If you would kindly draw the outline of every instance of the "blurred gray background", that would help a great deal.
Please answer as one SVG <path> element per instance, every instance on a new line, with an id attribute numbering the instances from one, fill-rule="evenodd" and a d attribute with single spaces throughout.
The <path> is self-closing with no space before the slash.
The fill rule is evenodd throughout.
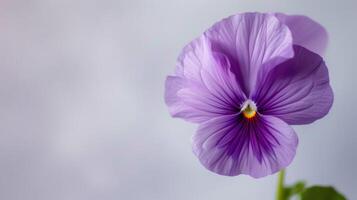
<path id="1" fill-rule="evenodd" d="M 275 191 L 276 175 L 256 180 L 247 176 L 225 177 L 206 171 L 191 152 L 190 139 L 197 126 L 170 117 L 163 100 L 164 82 L 165 76 L 173 72 L 176 58 L 182 47 L 215 22 L 234 13 L 250 11 L 278 11 L 287 13 L 308 15 L 325 26 L 330 33 L 330 44 L 325 58 L 329 67 L 331 82 L 335 95 L 334 105 L 328 116 L 311 125 L 295 127 L 300 139 L 297 156 L 288 169 L 287 182 L 291 183 L 298 179 L 307 179 L 311 185 L 316 183 L 334 185 L 351 199 L 357 199 L 357 140 L 356 128 L 357 110 L 355 104 L 357 97 L 356 87 L 357 5 L 354 0 L 198 0 L 30 0 L 0 0 L 0 199 L 7 200 L 231 200 L 253 200 L 272 199 Z"/>

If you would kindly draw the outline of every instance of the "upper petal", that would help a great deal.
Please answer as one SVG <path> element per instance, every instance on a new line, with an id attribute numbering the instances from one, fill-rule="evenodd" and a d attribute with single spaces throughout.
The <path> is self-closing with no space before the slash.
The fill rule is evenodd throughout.
<path id="1" fill-rule="evenodd" d="M 327 46 L 328 40 L 328 36 L 327 32 L 324 27 L 315 21 L 308 17 L 299 15 L 288 15 L 281 13 L 276 13 L 275 15 L 280 21 L 288 26 L 292 34 L 294 44 L 302 46 L 322 56 L 324 53 Z"/>
<path id="2" fill-rule="evenodd" d="M 223 116 L 212 119 L 200 125 L 199 129 L 193 139 L 193 150 L 200 161 L 206 168 L 214 172 L 222 175 L 233 176 L 241 174 L 246 174 L 255 177 L 263 177 L 274 173 L 284 168 L 290 164 L 295 155 L 298 139 L 293 129 L 283 121 L 275 117 L 259 115 L 252 120 L 248 120 L 240 115 L 232 115 L 228 116 Z"/>
<path id="3" fill-rule="evenodd" d="M 212 51 L 210 41 L 203 36 L 188 45 L 180 56 L 178 62 L 177 70 L 175 75 L 170 76 L 166 79 L 165 100 L 169 108 L 171 114 L 175 117 L 180 117 L 193 122 L 202 122 L 221 115 L 236 113 L 245 97 L 234 75 L 230 70 L 230 62 L 224 54 Z"/>
<path id="4" fill-rule="evenodd" d="M 218 22 L 205 32 L 207 36 L 212 43 L 213 50 L 225 54 L 231 62 L 232 68 L 246 95 L 249 97 L 256 83 L 257 73 L 264 67 L 267 72 L 272 68 L 278 64 L 293 56 L 292 41 L 292 37 L 289 28 L 278 20 L 273 14 L 252 13 L 245 13 L 231 16 Z M 275 64 L 267 65 L 263 64 L 267 62 L 272 62 L 273 59 Z"/>
<path id="5" fill-rule="evenodd" d="M 266 77 L 261 79 L 253 98 L 256 102 L 260 113 L 277 116 L 290 124 L 305 124 L 310 123 L 326 115 L 332 106 L 333 100 L 333 93 L 329 83 L 328 69 L 320 56 L 300 46 L 294 46 L 295 54 L 294 58 L 282 63 L 269 73 Z"/>

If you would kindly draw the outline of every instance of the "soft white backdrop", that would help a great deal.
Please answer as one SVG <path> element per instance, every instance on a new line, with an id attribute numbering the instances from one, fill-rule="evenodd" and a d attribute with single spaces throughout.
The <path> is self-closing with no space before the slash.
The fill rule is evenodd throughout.
<path id="1" fill-rule="evenodd" d="M 231 14 L 248 11 L 282 12 L 308 15 L 325 26 L 330 33 L 330 44 L 325 58 L 330 70 L 331 83 L 335 93 L 335 102 L 329 116 L 311 125 L 295 127 L 300 139 L 297 156 L 288 170 L 288 182 L 299 179 L 306 179 L 312 184 L 333 184 L 351 199 L 357 199 L 357 159 L 356 106 L 357 98 L 356 87 L 357 5 L 354 0 L 180 0 L 0 0 L 0 199 L 9 200 L 214 200 L 250 200 L 273 199 L 275 189 L 276 175 L 256 180 L 246 176 L 230 177 L 219 176 L 204 169 L 191 152 L 190 139 L 197 126 L 170 117 L 163 100 L 164 76 L 173 72 L 176 58 L 181 48 L 215 22 Z"/>

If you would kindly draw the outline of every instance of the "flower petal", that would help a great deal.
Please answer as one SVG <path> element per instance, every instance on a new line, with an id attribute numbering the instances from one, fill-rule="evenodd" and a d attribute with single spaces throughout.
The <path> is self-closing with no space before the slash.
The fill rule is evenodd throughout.
<path id="1" fill-rule="evenodd" d="M 193 150 L 200 161 L 206 168 L 214 172 L 222 175 L 233 176 L 241 174 L 246 174 L 256 178 L 266 176 L 274 173 L 284 168 L 290 164 L 295 155 L 298 139 L 293 129 L 283 121 L 275 117 L 259 115 L 252 120 L 248 120 L 240 115 L 232 115 L 228 116 L 223 116 L 212 119 L 200 125 L 199 129 L 193 139 Z"/>
<path id="2" fill-rule="evenodd" d="M 322 58 L 318 55 L 300 46 L 294 46 L 295 57 L 279 65 L 266 76 L 265 79 L 261 79 L 257 90 L 253 98 L 257 103 L 260 113 L 267 115 L 273 115 L 279 117 L 289 124 L 305 124 L 310 123 L 326 115 L 332 106 L 333 100 L 333 93 L 329 83 L 328 70 Z"/>
<path id="3" fill-rule="evenodd" d="M 252 13 L 245 13 L 232 16 L 222 20 L 214 25 L 204 33 L 211 40 L 213 50 L 225 54 L 231 62 L 232 70 L 235 74 L 246 95 L 249 96 L 256 83 L 257 72 L 261 70 L 259 69 L 265 66 L 267 72 L 276 65 L 293 56 L 292 41 L 292 37 L 289 28 L 278 20 L 273 14 Z M 275 64 L 267 65 L 263 64 L 267 62 L 273 60 Z"/>
<path id="4" fill-rule="evenodd" d="M 245 98 L 244 94 L 236 80 L 235 76 L 230 70 L 230 62 L 224 54 L 212 51 L 210 42 L 203 36 L 195 40 L 184 49 L 183 53 L 179 58 L 177 70 L 175 76 L 169 76 L 166 81 L 165 96 L 166 103 L 169 107 L 171 115 L 175 117 L 180 117 L 192 122 L 202 122 L 217 116 L 236 113 Z"/>
<path id="5" fill-rule="evenodd" d="M 276 13 L 275 15 L 280 21 L 288 26 L 292 34 L 294 44 L 302 46 L 322 56 L 324 53 L 327 46 L 328 40 L 328 35 L 326 30 L 320 24 L 308 17 L 299 15 L 288 15 L 281 13 Z"/>

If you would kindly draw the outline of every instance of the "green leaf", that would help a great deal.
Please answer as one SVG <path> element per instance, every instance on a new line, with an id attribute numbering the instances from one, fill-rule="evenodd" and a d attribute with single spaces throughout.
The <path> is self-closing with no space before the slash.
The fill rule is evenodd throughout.
<path id="1" fill-rule="evenodd" d="M 301 193 L 305 188 L 305 182 L 301 181 L 298 182 L 290 186 L 286 186 L 284 189 L 284 199 L 288 200 L 289 199 L 293 196 Z"/>
<path id="2" fill-rule="evenodd" d="M 306 190 L 301 193 L 301 200 L 346 200 L 346 198 L 332 187 L 330 186 L 313 186 L 306 189 Z"/>

